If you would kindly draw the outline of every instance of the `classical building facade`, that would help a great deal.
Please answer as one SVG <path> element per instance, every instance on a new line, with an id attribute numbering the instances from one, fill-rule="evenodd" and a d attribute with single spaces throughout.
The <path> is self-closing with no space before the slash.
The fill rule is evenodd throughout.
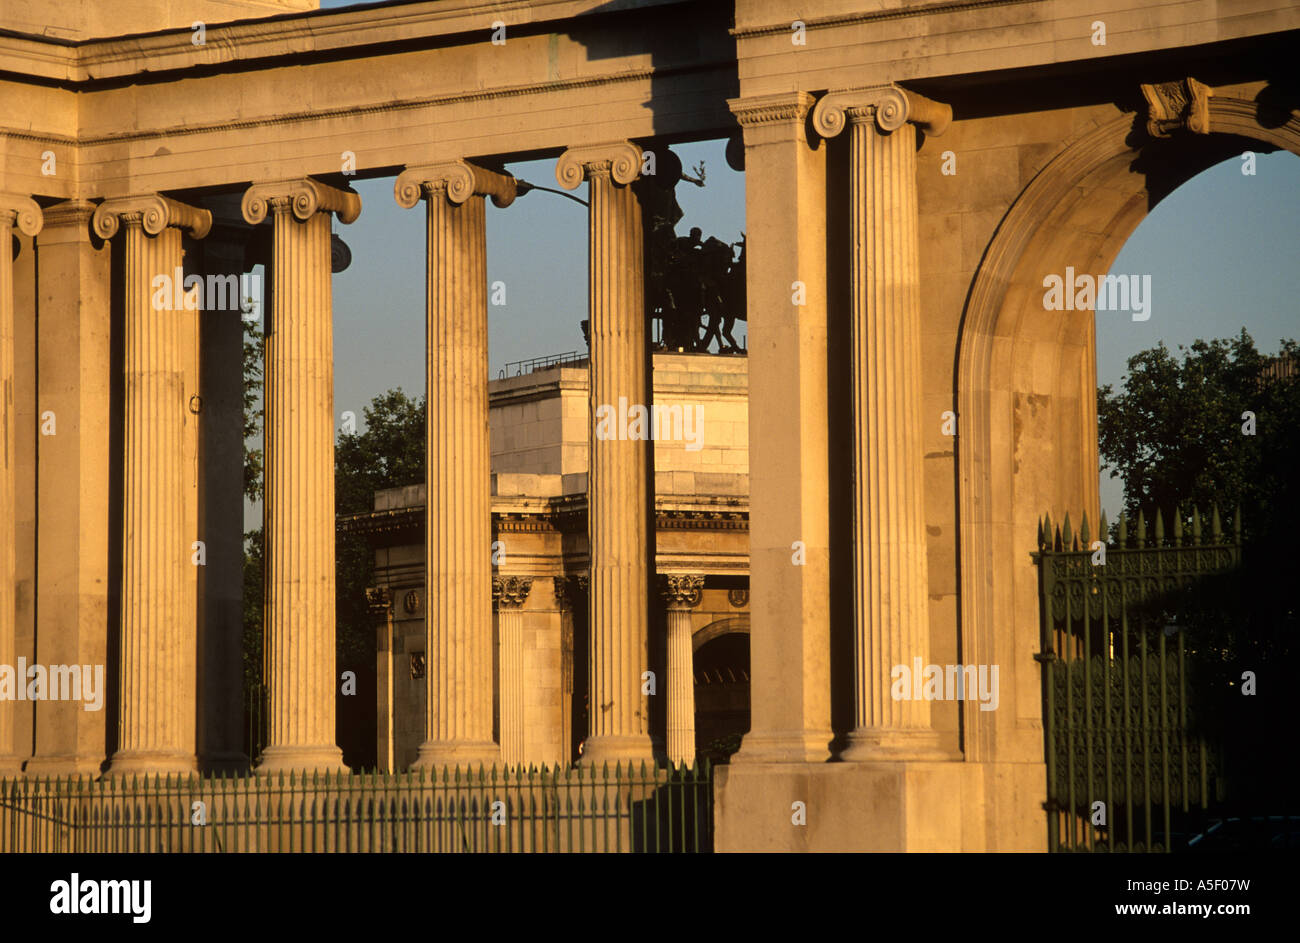
<path id="1" fill-rule="evenodd" d="M 238 768 L 241 439 L 240 321 L 214 304 L 161 319 L 149 286 L 159 272 L 234 276 L 266 263 L 271 296 L 266 361 L 266 631 L 271 733 L 261 770 L 341 768 L 334 733 L 331 217 L 346 225 L 362 212 L 352 177 L 396 177 L 395 200 L 426 219 L 428 445 L 425 646 L 429 690 L 415 765 L 502 761 L 503 751 L 561 751 L 547 734 L 530 745 L 528 701 L 501 697 L 510 743 L 494 740 L 493 579 L 509 612 L 500 662 L 518 675 L 519 641 L 544 593 L 517 583 L 566 553 L 524 549 L 555 535 L 506 527 L 574 499 L 585 504 L 588 633 L 586 761 L 652 761 L 657 751 L 646 693 L 661 527 L 647 440 L 589 435 L 587 485 L 510 495 L 504 468 L 492 493 L 483 200 L 507 207 L 518 195 L 508 162 L 553 157 L 562 187 L 589 186 L 590 402 L 651 404 L 639 187 L 644 154 L 680 141 L 726 138 L 746 177 L 751 731 L 714 785 L 719 849 L 1042 849 L 1043 743 L 1036 573 L 1030 559 L 1039 515 L 1098 509 L 1093 312 L 1045 309 L 1044 277 L 1069 271 L 1103 274 L 1148 209 L 1194 173 L 1243 151 L 1300 150 L 1295 90 L 1271 81 L 1293 57 L 1300 8 L 1267 0 L 1233 5 L 1165 0 L 1093 13 L 1056 0 L 807 1 L 797 11 L 765 0 L 562 0 L 412 2 L 302 13 L 293 2 L 139 3 L 119 22 L 66 2 L 6 4 L 0 22 L 0 240 L 0 354 L 4 445 L 0 484 L 0 664 L 107 665 L 106 709 L 86 712 L 75 700 L 0 700 L 0 770 L 12 775 Z M 999 705 L 892 696 L 892 667 L 920 663 L 999 666 Z M 491 567 L 494 508 L 508 566 Z"/>
<path id="2" fill-rule="evenodd" d="M 654 561 L 647 657 L 639 683 L 647 693 L 649 728 L 659 760 L 680 763 L 725 756 L 735 743 L 718 743 L 748 728 L 748 426 L 746 361 L 744 357 L 659 353 L 654 356 L 654 402 L 660 418 L 651 417 L 654 475 Z M 578 760 L 589 725 L 589 546 L 587 490 L 590 413 L 587 361 L 576 361 L 490 382 L 493 644 L 491 685 L 494 733 L 504 764 L 554 765 Z M 428 659 L 424 485 L 377 492 L 374 511 L 341 519 L 341 530 L 365 534 L 376 549 L 376 584 L 371 594 L 376 625 L 379 768 L 404 770 L 418 759 L 429 695 L 442 685 L 436 659 Z"/>

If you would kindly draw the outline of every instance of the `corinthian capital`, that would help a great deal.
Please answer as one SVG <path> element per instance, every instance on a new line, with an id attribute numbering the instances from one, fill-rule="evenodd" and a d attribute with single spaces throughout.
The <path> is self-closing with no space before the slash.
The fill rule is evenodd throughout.
<path id="1" fill-rule="evenodd" d="M 667 575 L 659 577 L 659 591 L 664 598 L 669 608 L 683 609 L 692 608 L 699 603 L 705 578 L 700 575 Z"/>
<path id="2" fill-rule="evenodd" d="M 296 178 L 252 185 L 244 194 L 241 203 L 242 216 L 248 223 L 256 225 L 264 220 L 272 207 L 288 208 L 298 220 L 305 222 L 318 212 L 335 212 L 342 223 L 352 223 L 361 213 L 361 199 L 355 191 L 338 189 L 309 178 Z"/>
<path id="3" fill-rule="evenodd" d="M 615 183 L 627 185 L 639 177 L 642 161 L 642 152 L 638 147 L 625 140 L 569 149 L 565 151 L 558 160 L 556 168 L 556 177 L 561 186 L 570 190 L 577 188 L 588 177 L 600 174 L 608 175 Z"/>
<path id="4" fill-rule="evenodd" d="M 530 592 L 533 578 L 512 576 L 510 577 L 493 577 L 492 583 L 494 600 L 501 608 L 516 607 L 522 607 Z"/>
<path id="5" fill-rule="evenodd" d="M 16 225 L 19 230 L 29 236 L 35 236 L 42 228 L 44 220 L 40 207 L 29 197 L 16 194 L 0 192 L 0 220 L 4 220 L 11 226 Z"/>
<path id="6" fill-rule="evenodd" d="M 132 223 L 138 222 L 147 235 L 157 235 L 168 227 L 187 228 L 196 239 L 203 239 L 211 229 L 212 217 L 209 211 L 182 203 L 156 193 L 150 193 L 106 200 L 95 209 L 92 218 L 92 228 L 100 238 L 108 239 L 117 233 L 122 220 Z"/>
<path id="7" fill-rule="evenodd" d="M 397 203 L 404 208 L 413 208 L 422 198 L 432 199 L 441 194 L 452 203 L 463 204 L 473 195 L 489 196 L 500 209 L 509 206 L 516 197 L 516 178 L 485 169 L 460 159 L 433 164 L 409 167 L 400 174 L 395 183 L 394 193 Z"/>
<path id="8" fill-rule="evenodd" d="M 847 124 L 871 121 L 883 132 L 893 132 L 909 122 L 918 126 L 928 135 L 939 136 L 951 122 L 952 114 L 951 107 L 894 85 L 851 89 L 833 90 L 819 100 L 813 111 L 813 126 L 824 139 L 838 135 Z"/>

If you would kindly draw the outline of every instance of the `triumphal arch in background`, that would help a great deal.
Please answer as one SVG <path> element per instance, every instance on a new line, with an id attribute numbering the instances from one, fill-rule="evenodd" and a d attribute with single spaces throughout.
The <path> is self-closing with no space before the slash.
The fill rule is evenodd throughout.
<path id="1" fill-rule="evenodd" d="M 38 775 L 238 769 L 241 500 L 241 323 L 231 310 L 159 310 L 150 282 L 159 272 L 225 276 L 267 265 L 265 617 L 271 732 L 261 771 L 340 768 L 334 736 L 334 509 L 330 230 L 364 213 L 352 179 L 395 176 L 395 200 L 427 220 L 428 485 L 426 502 L 428 706 L 417 765 L 496 761 L 490 653 L 494 574 L 491 562 L 484 200 L 506 208 L 518 196 L 506 162 L 552 157 L 561 187 L 589 186 L 590 402 L 648 402 L 641 205 L 643 155 L 682 141 L 728 138 L 746 181 L 752 730 L 715 783 L 718 849 L 1041 850 L 1044 785 L 1036 573 L 1030 558 L 1041 514 L 1097 513 L 1093 312 L 1044 310 L 1043 278 L 1070 270 L 1101 275 L 1150 206 L 1190 176 L 1236 152 L 1300 148 L 1297 89 L 1278 81 L 1300 35 L 1300 9 L 1284 2 L 1085 4 L 1040 0 L 809 0 L 795 8 L 766 0 L 575 0 L 402 2 L 318 12 L 308 0 L 160 0 L 109 18 L 98 4 L 8 2 L 0 20 L 0 243 L 0 338 L 3 441 L 0 481 L 0 664 L 110 665 L 103 711 L 69 700 L 0 700 L 0 773 Z M 590 720 L 583 761 L 653 760 L 656 749 L 643 682 L 651 591 L 647 442 L 592 439 L 588 485 Z M 998 699 L 930 700 L 890 692 L 894 665 L 998 666 Z M 194 541 L 205 542 L 207 565 L 191 565 Z"/>

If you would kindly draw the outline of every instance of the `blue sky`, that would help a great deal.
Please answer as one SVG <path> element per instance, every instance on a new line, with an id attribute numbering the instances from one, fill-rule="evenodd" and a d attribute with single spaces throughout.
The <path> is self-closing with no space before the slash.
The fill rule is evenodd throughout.
<path id="1" fill-rule="evenodd" d="M 1238 157 L 1203 172 L 1165 199 L 1136 229 L 1113 264 L 1112 273 L 1152 275 L 1151 318 L 1137 323 L 1124 314 L 1097 314 L 1098 383 L 1120 384 L 1128 356 L 1162 341 L 1172 350 L 1195 339 L 1232 336 L 1245 325 L 1262 351 L 1276 352 L 1280 338 L 1300 336 L 1300 263 L 1300 159 L 1288 153 L 1258 155 L 1255 176 L 1243 175 Z M 374 396 L 397 386 L 416 396 L 424 392 L 424 209 L 403 210 L 394 202 L 391 179 L 356 182 L 365 209 L 356 223 L 335 228 L 353 250 L 352 267 L 334 277 L 335 368 L 335 414 L 353 410 L 358 416 Z M 488 205 L 488 277 L 506 283 L 506 306 L 489 308 L 489 357 L 493 377 L 509 362 L 584 348 L 579 323 L 586 315 L 586 212 L 581 206 L 552 194 L 534 191 L 503 211 Z M 705 162 L 707 187 L 679 186 L 677 195 L 686 215 L 677 228 L 682 234 L 695 225 L 730 242 L 744 230 L 744 178 L 726 165 L 720 140 L 674 147 L 686 168 Z M 553 160 L 511 164 L 515 176 L 543 186 L 556 186 Z M 1112 517 L 1120 506 L 1120 482 L 1102 477 L 1102 503 Z M 336 0 L 324 0 L 325 8 L 354 5 Z"/>

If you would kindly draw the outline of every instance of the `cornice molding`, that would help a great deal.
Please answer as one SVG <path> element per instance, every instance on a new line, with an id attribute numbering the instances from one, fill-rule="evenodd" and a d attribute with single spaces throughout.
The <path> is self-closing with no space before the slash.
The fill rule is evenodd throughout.
<path id="1" fill-rule="evenodd" d="M 291 211 L 298 220 L 305 221 L 318 212 L 335 212 L 342 223 L 352 223 L 360 214 L 362 205 L 360 197 L 355 191 L 338 189 L 307 177 L 254 184 L 245 192 L 241 201 L 241 212 L 248 223 L 256 225 L 265 220 L 270 210 L 276 207 Z"/>
<path id="2" fill-rule="evenodd" d="M 203 239 L 211 230 L 212 214 L 207 210 L 185 204 L 156 193 L 109 199 L 100 204 L 92 215 L 92 228 L 101 239 L 110 239 L 118 232 L 121 222 L 125 221 L 130 225 L 138 223 L 147 235 L 156 236 L 169 227 L 187 229 L 195 239 Z"/>
<path id="3" fill-rule="evenodd" d="M 1046 0 L 966 0 L 960 3 L 949 0 L 939 2 L 910 4 L 893 9 L 868 11 L 819 17 L 804 18 L 803 23 L 808 30 L 934 15 L 965 13 L 993 7 L 1022 5 L 1032 3 L 1044 3 Z M 729 33 L 738 39 L 745 39 L 776 34 L 788 35 L 792 27 L 789 21 L 757 26 L 732 28 Z"/>

